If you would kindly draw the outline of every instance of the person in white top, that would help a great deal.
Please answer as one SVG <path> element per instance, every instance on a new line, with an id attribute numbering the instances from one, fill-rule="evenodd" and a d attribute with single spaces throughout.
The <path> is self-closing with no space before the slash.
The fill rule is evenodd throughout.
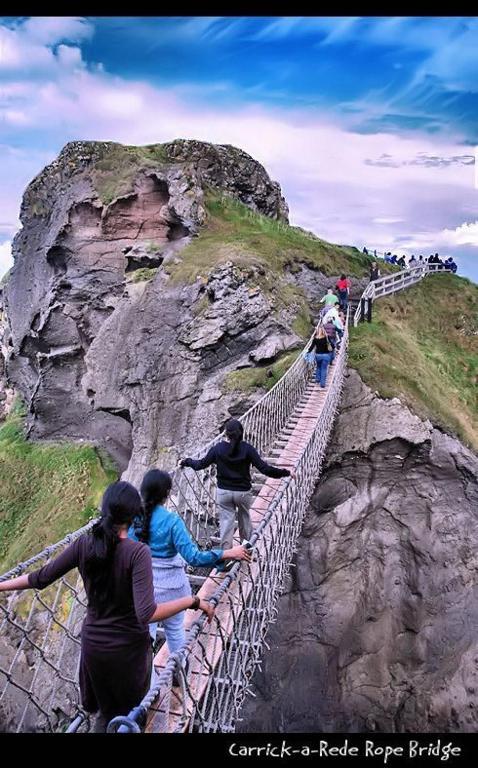
<path id="1" fill-rule="evenodd" d="M 340 318 L 338 304 L 337 304 L 332 307 L 325 313 L 321 319 L 322 324 L 326 324 L 328 322 L 332 322 L 339 331 L 343 331 L 343 324 Z"/>

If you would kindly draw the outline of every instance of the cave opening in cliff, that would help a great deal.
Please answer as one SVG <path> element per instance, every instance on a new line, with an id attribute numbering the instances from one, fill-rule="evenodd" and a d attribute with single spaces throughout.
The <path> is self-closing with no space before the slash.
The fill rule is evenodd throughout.
<path id="1" fill-rule="evenodd" d="M 127 265 L 125 271 L 127 274 L 143 268 L 157 268 L 162 265 L 164 258 L 162 255 L 134 255 L 127 255 Z"/>
<path id="2" fill-rule="evenodd" d="M 168 230 L 167 237 L 169 241 L 177 241 L 190 235 L 190 230 L 178 219 L 171 222 Z"/>
<path id="3" fill-rule="evenodd" d="M 132 420 L 130 412 L 128 408 L 124 408 L 103 406 L 104 407 L 98 407 L 96 410 L 100 412 L 108 413 L 124 420 L 129 424 L 132 425 Z M 91 392 L 94 396 L 94 390 L 88 390 L 89 394 Z"/>
<path id="4" fill-rule="evenodd" d="M 57 275 L 64 275 L 67 270 L 67 266 L 72 254 L 70 250 L 64 246 L 57 245 L 49 248 L 46 257 L 47 261 Z"/>

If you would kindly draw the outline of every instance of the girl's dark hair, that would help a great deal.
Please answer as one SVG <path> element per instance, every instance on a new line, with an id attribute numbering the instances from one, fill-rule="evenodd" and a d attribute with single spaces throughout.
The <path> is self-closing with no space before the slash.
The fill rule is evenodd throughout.
<path id="1" fill-rule="evenodd" d="M 119 539 L 118 533 L 119 527 L 125 524 L 129 526 L 135 516 L 141 514 L 141 501 L 138 491 L 130 484 L 124 481 L 119 481 L 109 485 L 103 496 L 101 507 L 101 516 L 91 530 L 85 564 L 85 573 L 89 582 L 89 605 L 97 614 L 101 614 L 108 605 L 115 599 L 115 585 L 113 579 L 113 566 L 114 556 Z"/>
<path id="2" fill-rule="evenodd" d="M 232 457 L 238 454 L 240 444 L 243 438 L 244 431 L 241 422 L 235 419 L 229 419 L 225 426 L 225 433 L 231 443 L 231 446 L 228 455 Z"/>
<path id="3" fill-rule="evenodd" d="M 341 276 L 341 280 L 343 280 L 347 279 L 345 274 L 342 274 Z"/>
<path id="4" fill-rule="evenodd" d="M 155 507 L 164 503 L 172 487 L 172 478 L 167 472 L 156 469 L 151 469 L 144 475 L 140 490 L 143 506 L 142 524 L 138 537 L 141 542 L 149 543 L 151 517 Z"/>

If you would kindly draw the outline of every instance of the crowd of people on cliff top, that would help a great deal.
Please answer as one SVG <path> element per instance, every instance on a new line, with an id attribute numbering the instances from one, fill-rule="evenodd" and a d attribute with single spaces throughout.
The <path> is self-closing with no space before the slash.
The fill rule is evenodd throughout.
<path id="1" fill-rule="evenodd" d="M 225 425 L 225 439 L 212 446 L 203 458 L 185 457 L 178 466 L 198 471 L 214 464 L 217 472 L 217 504 L 221 542 L 217 548 L 202 550 L 194 542 L 182 518 L 167 506 L 173 478 L 167 472 L 154 468 L 146 473 L 138 490 L 129 482 L 119 481 L 109 485 L 103 496 L 100 517 L 89 531 L 75 540 L 55 559 L 35 571 L 0 583 L 0 592 L 33 588 L 41 591 L 73 569 L 78 568 L 84 583 L 88 604 L 82 628 L 79 678 L 82 706 L 87 713 L 97 713 L 93 731 L 104 732 L 109 721 L 116 716 L 127 716 L 142 700 L 155 680 L 153 665 L 153 648 L 158 622 L 162 623 L 169 652 L 179 652 L 187 640 L 184 625 L 185 610 L 203 611 L 210 623 L 215 615 L 211 602 L 193 596 L 185 565 L 215 568 L 211 576 L 220 578 L 238 561 L 251 562 L 250 539 L 253 534 L 250 511 L 252 501 L 251 466 L 271 478 L 295 477 L 293 466 L 278 467 L 267 463 L 244 437 L 242 423 L 232 418 Z M 237 516 L 241 544 L 233 543 Z M 181 683 L 175 672 L 171 685 L 176 686 Z"/>
<path id="2" fill-rule="evenodd" d="M 438 270 L 442 269 L 446 269 L 456 273 L 457 269 L 457 265 L 453 258 L 449 257 L 445 259 L 440 258 L 439 253 L 431 254 L 428 258 L 424 258 L 422 254 L 417 257 L 412 254 L 407 263 L 405 254 L 399 257 L 391 252 L 387 252 L 383 254 L 385 262 L 399 266 L 403 269 L 407 268 L 411 268 L 427 264 L 434 264 L 438 265 Z M 365 246 L 363 250 L 364 255 L 372 255 Z M 377 257 L 377 251 L 373 250 L 373 256 L 376 260 Z"/>

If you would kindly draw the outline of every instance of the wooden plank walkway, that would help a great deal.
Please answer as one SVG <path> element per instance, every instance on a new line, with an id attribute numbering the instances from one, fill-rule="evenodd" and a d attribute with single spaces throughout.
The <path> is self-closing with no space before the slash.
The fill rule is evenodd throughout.
<path id="1" fill-rule="evenodd" d="M 170 732 L 187 730 L 194 707 L 194 702 L 201 700 L 207 688 L 210 676 L 218 664 L 223 648 L 223 638 L 231 637 L 242 606 L 252 588 L 259 573 L 259 563 L 263 558 L 265 550 L 265 540 L 262 536 L 256 544 L 257 555 L 250 566 L 243 565 L 239 574 L 222 598 L 215 611 L 215 620 L 202 631 L 196 643 L 200 641 L 199 654 L 190 654 L 187 674 L 190 692 L 186 694 L 186 701 L 182 700 L 181 687 L 162 690 L 148 713 L 146 732 Z M 278 437 L 270 453 L 275 453 L 271 463 L 286 467 L 295 467 L 311 437 L 326 399 L 326 394 L 334 376 L 336 365 L 331 365 L 328 372 L 326 390 L 313 381 L 307 386 L 306 391 L 283 430 Z M 262 485 L 250 508 L 252 526 L 256 528 L 268 510 L 284 480 L 267 478 Z M 206 601 L 213 595 L 225 576 L 213 569 L 197 594 Z M 158 674 L 164 669 L 169 655 L 165 642 L 153 661 Z M 201 615 L 200 611 L 187 610 L 185 618 L 185 630 Z M 273 516 L 266 533 L 274 535 L 275 521 Z"/>

